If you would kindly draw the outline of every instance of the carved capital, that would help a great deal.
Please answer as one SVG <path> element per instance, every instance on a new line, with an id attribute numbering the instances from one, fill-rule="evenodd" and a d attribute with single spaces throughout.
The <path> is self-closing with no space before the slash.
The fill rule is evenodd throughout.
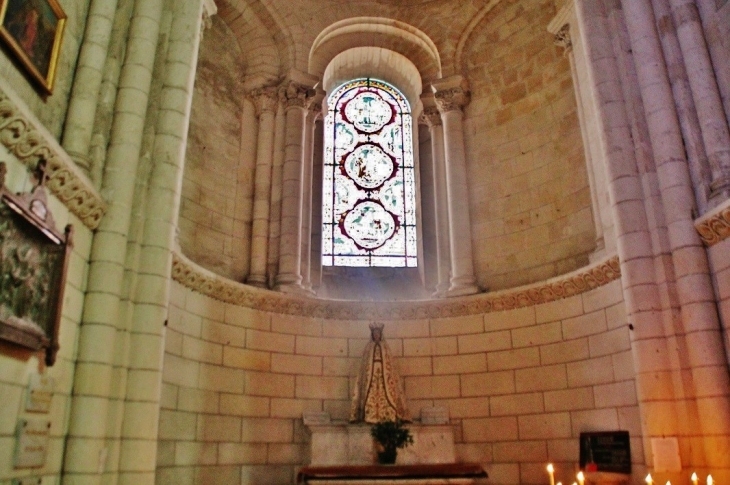
<path id="1" fill-rule="evenodd" d="M 292 81 L 289 81 L 284 83 L 279 89 L 279 96 L 287 109 L 297 107 L 307 109 L 309 106 L 315 93 L 314 90 L 296 82 Z"/>
<path id="2" fill-rule="evenodd" d="M 442 124 L 441 117 L 439 110 L 435 107 L 426 107 L 419 118 L 419 124 L 424 124 L 429 126 L 430 129 L 436 126 L 440 126 Z"/>
<path id="3" fill-rule="evenodd" d="M 470 95 L 468 91 L 461 87 L 455 87 L 446 90 L 438 91 L 434 95 L 436 104 L 440 112 L 444 113 L 457 110 L 460 110 L 470 102 Z"/>
<path id="4" fill-rule="evenodd" d="M 277 88 L 273 87 L 265 87 L 263 88 L 259 88 L 252 91 L 249 96 L 255 106 L 257 117 L 264 113 L 268 112 L 272 113 L 276 111 L 279 99 L 278 95 Z"/>
<path id="5" fill-rule="evenodd" d="M 217 7 L 214 0 L 204 0 L 203 5 L 202 15 L 201 36 L 203 31 L 212 27 L 212 17 L 217 14 Z"/>
<path id="6" fill-rule="evenodd" d="M 570 32 L 570 25 L 565 23 L 560 29 L 554 36 L 554 44 L 563 48 L 568 53 L 572 48 L 572 42 Z"/>
<path id="7" fill-rule="evenodd" d="M 699 234 L 704 244 L 709 247 L 714 245 L 730 237 L 730 203 L 726 203 L 707 214 L 695 222 L 695 227 Z"/>

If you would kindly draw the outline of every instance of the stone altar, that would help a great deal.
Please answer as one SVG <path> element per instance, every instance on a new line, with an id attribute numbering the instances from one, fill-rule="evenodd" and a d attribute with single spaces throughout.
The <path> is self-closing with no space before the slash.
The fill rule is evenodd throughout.
<path id="1" fill-rule="evenodd" d="M 376 455 L 374 441 L 370 434 L 370 425 L 364 424 L 332 423 L 328 424 L 311 424 L 307 425 L 311 433 L 311 465 L 316 466 L 349 465 L 366 465 L 374 463 Z M 413 436 L 414 442 L 411 446 L 398 450 L 397 464 L 446 464 L 455 462 L 454 431 L 451 425 L 436 425 L 410 424 L 409 428 Z"/>

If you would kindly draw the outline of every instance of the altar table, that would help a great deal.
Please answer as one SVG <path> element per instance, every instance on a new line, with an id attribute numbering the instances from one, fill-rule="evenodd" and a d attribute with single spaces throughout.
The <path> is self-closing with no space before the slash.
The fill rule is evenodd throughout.
<path id="1" fill-rule="evenodd" d="M 312 485 L 344 485 L 348 484 L 359 485 L 381 485 L 393 483 L 397 485 L 414 484 L 472 484 L 476 478 L 486 478 L 487 474 L 479 464 L 417 464 L 415 465 L 352 465 L 330 466 L 310 466 L 302 468 L 299 472 L 297 478 L 297 483 Z"/>

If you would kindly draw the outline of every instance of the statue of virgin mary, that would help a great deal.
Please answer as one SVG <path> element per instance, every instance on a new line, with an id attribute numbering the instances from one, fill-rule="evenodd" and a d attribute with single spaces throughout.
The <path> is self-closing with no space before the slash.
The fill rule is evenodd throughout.
<path id="1" fill-rule="evenodd" d="M 395 368 L 389 347 L 383 338 L 383 323 L 374 323 L 370 325 L 371 339 L 364 351 L 353 394 L 350 421 L 354 422 L 377 423 L 383 421 L 411 421 L 407 408 L 405 396 L 400 378 Z"/>

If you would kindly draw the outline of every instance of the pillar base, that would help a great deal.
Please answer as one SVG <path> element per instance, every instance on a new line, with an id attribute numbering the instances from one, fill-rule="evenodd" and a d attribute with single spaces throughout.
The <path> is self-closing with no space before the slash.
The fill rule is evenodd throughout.
<path id="1" fill-rule="evenodd" d="M 301 284 L 295 283 L 285 283 L 281 284 L 276 284 L 275 290 L 283 293 L 300 296 L 308 297 L 312 297 L 313 295 L 311 291 L 307 291 Z"/>
<path id="2" fill-rule="evenodd" d="M 450 287 L 449 290 L 443 293 L 442 296 L 448 298 L 456 297 L 473 295 L 481 292 L 478 286 L 471 284 L 468 285 L 459 285 Z"/>
<path id="3" fill-rule="evenodd" d="M 262 275 L 250 275 L 246 280 L 246 284 L 259 288 L 267 288 L 267 280 L 266 276 Z"/>

